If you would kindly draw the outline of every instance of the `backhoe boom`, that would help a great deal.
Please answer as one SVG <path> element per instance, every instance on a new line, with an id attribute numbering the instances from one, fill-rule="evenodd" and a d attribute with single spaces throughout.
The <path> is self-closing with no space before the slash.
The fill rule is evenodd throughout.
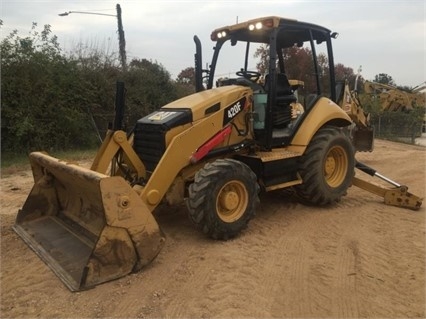
<path id="1" fill-rule="evenodd" d="M 372 168 L 360 162 L 356 162 L 356 168 L 373 177 L 377 177 L 393 186 L 392 188 L 387 188 L 383 186 L 370 182 L 361 179 L 355 176 L 353 179 L 353 185 L 363 189 L 379 196 L 383 198 L 385 204 L 395 206 L 417 210 L 421 207 L 423 199 L 419 197 L 408 192 L 408 187 L 400 184 L 378 173 Z"/>

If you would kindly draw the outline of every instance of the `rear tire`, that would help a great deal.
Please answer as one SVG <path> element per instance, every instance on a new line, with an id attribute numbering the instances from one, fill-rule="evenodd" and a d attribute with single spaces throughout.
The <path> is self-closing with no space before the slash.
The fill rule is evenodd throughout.
<path id="1" fill-rule="evenodd" d="M 339 201 L 347 193 L 347 189 L 351 186 L 354 173 L 354 167 L 355 163 L 353 146 L 349 138 L 342 130 L 332 127 L 323 127 L 313 137 L 299 163 L 299 172 L 304 182 L 296 187 L 297 194 L 305 201 L 312 204 L 320 205 L 324 205 Z"/>
<path id="2" fill-rule="evenodd" d="M 211 163 L 206 164 L 205 167 L 198 171 L 195 177 L 194 183 L 189 186 L 189 196 L 187 203 L 190 219 L 198 228 L 210 237 L 217 239 L 228 239 L 237 235 L 242 229 L 246 228 L 248 223 L 255 213 L 256 205 L 259 201 L 258 195 L 259 189 L 256 176 L 250 168 L 244 163 L 231 159 L 219 159 Z"/>

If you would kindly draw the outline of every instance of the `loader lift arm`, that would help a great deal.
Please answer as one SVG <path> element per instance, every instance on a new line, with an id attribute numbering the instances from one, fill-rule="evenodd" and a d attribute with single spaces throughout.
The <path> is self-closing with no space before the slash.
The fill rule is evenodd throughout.
<path id="1" fill-rule="evenodd" d="M 380 174 L 372 168 L 362 163 L 357 161 L 355 167 L 365 173 L 371 176 L 380 178 L 382 180 L 392 185 L 393 187 L 388 188 L 374 183 L 368 182 L 355 176 L 353 178 L 353 185 L 354 185 L 367 191 L 377 195 L 383 198 L 385 204 L 395 206 L 412 209 L 413 210 L 418 210 L 422 204 L 423 199 L 419 197 L 408 192 L 408 187 L 400 184 Z"/>
<path id="2" fill-rule="evenodd" d="M 371 124 L 370 119 L 370 114 L 365 112 L 365 110 L 358 97 L 356 90 L 350 91 L 348 81 L 347 80 L 339 82 L 341 93 L 338 97 L 337 103 L 350 117 L 354 124 L 350 129 L 352 142 L 356 150 L 361 152 L 366 151 L 373 152 L 374 144 L 374 128 Z"/>

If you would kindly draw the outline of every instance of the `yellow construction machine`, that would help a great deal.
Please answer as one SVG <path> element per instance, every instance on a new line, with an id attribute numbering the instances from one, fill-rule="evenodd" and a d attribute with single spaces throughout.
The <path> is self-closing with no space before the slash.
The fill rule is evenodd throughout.
<path id="1" fill-rule="evenodd" d="M 406 91 L 398 88 L 394 86 L 370 81 L 366 81 L 364 85 L 364 89 L 365 93 L 374 97 L 378 99 L 380 106 L 382 111 L 395 111 L 408 112 L 412 110 L 417 107 L 425 108 L 426 105 L 425 100 L 425 94 L 420 92 L 421 89 L 424 89 L 424 86 L 414 88 L 410 91 Z"/>
<path id="2" fill-rule="evenodd" d="M 336 94 L 337 98 L 336 102 L 350 117 L 353 123 L 347 128 L 349 136 L 356 151 L 373 151 L 374 143 L 374 128 L 371 124 L 370 119 L 370 114 L 366 112 L 358 96 L 357 83 L 360 76 L 360 69 L 355 79 L 355 86 L 353 90 L 350 90 L 349 85 L 347 80 L 343 81 L 337 81 L 336 86 Z"/>
<path id="3" fill-rule="evenodd" d="M 292 188 L 303 201 L 318 205 L 330 205 L 341 199 L 353 183 L 383 197 L 387 204 L 418 210 L 423 200 L 408 192 L 407 188 L 387 179 L 355 160 L 354 150 L 346 129 L 354 122 L 337 103 L 332 41 L 337 34 L 321 26 L 273 16 L 256 19 L 216 29 L 210 34 L 215 46 L 209 70 L 202 70 L 201 42 L 195 35 L 196 93 L 170 103 L 140 119 L 130 134 L 122 130 L 122 103 L 116 102 L 116 118 L 96 156 L 90 169 L 62 161 L 41 152 L 30 153 L 30 158 L 35 184 L 17 217 L 14 229 L 63 281 L 73 291 L 85 289 L 139 270 L 153 260 L 164 246 L 165 238 L 153 214 L 159 203 L 175 204 L 186 202 L 190 219 L 199 230 L 212 238 L 225 240 L 239 234 L 254 215 L 260 192 Z M 283 51 L 295 45 L 309 46 L 312 52 L 312 70 L 306 70 L 314 79 L 314 86 L 302 96 L 298 90 L 305 84 L 299 79 L 287 79 Z M 263 86 L 259 83 L 260 74 L 249 67 L 254 48 L 260 44 L 268 45 L 269 71 Z M 392 187 L 375 186 L 354 177 L 355 167 L 386 180 Z M 328 52 L 329 73 L 319 70 L 317 52 Z M 224 80 L 215 75 L 229 74 L 230 69 L 237 75 Z M 123 89 L 117 91 L 117 98 L 122 95 Z"/>

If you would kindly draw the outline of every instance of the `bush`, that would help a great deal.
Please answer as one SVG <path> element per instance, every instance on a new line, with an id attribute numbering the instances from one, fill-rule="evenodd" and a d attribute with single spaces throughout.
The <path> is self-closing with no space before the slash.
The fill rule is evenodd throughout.
<path id="1" fill-rule="evenodd" d="M 393 140 L 414 143 L 417 137 L 421 136 L 421 133 L 423 117 L 424 112 L 422 108 L 416 108 L 410 112 L 392 111 L 388 111 L 373 113 L 371 115 L 371 122 L 375 129 L 375 133 L 376 137 Z"/>
<path id="2" fill-rule="evenodd" d="M 2 99 L 2 105 L 1 146 L 2 152 L 24 152 L 39 149 L 63 148 L 72 146 L 89 147 L 93 144 L 93 139 L 88 138 L 84 133 L 91 129 L 87 113 L 82 111 L 81 107 L 85 102 L 85 96 L 77 93 L 82 91 L 82 84 L 78 76 L 76 63 L 68 60 L 62 55 L 56 37 L 51 35 L 50 26 L 46 25 L 41 33 L 36 32 L 36 26 L 34 22 L 30 36 L 21 39 L 15 31 L 1 42 L 1 59 L 2 79 L 1 83 Z M 72 87 L 72 95 L 66 92 Z"/>
<path id="3" fill-rule="evenodd" d="M 64 55 L 49 25 L 45 25 L 42 32 L 37 32 L 37 24 L 33 23 L 30 33 L 27 37 L 22 37 L 15 31 L 1 41 L 1 61 L 2 79 L 1 83 L 2 101 L 1 126 L 1 153 L 27 153 L 34 150 L 60 150 L 90 148 L 98 145 L 99 138 L 104 136 L 109 122 L 113 122 L 116 80 L 125 81 L 126 89 L 126 119 L 130 130 L 138 119 L 178 97 L 177 84 L 171 80 L 169 72 L 160 64 L 143 59 L 135 59 L 129 64 L 128 71 L 124 73 L 120 67 L 117 58 L 113 53 L 103 52 L 96 48 L 84 47 L 80 44 L 72 53 Z"/>

